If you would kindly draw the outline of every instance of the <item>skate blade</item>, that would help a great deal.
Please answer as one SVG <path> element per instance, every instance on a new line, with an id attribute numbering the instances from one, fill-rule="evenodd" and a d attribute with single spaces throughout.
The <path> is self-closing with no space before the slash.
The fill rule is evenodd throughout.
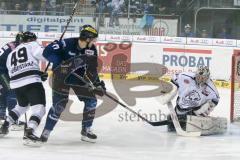
<path id="1" fill-rule="evenodd" d="M 23 139 L 23 145 L 31 147 L 40 147 L 44 144 L 40 141 L 35 141 L 28 139 Z"/>
<path id="2" fill-rule="evenodd" d="M 91 139 L 85 136 L 82 136 L 81 139 L 83 141 L 91 143 L 96 143 L 96 139 Z"/>

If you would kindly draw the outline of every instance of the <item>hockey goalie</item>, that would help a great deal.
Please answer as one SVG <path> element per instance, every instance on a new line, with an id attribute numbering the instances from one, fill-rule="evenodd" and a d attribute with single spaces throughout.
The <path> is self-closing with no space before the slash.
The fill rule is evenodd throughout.
<path id="1" fill-rule="evenodd" d="M 217 90 L 213 82 L 210 77 L 210 72 L 208 67 L 204 66 L 200 66 L 196 72 L 183 72 L 179 74 L 176 74 L 172 77 L 171 81 L 173 85 L 173 89 L 171 93 L 166 97 L 164 97 L 165 102 L 161 103 L 165 104 L 170 101 L 178 92 L 178 96 L 176 102 L 175 111 L 179 122 L 182 129 L 188 132 L 201 132 L 201 135 L 207 135 L 222 134 L 227 131 L 227 119 L 219 117 L 211 117 L 210 114 L 218 104 L 220 98 Z M 168 131 L 175 131 L 175 127 L 172 120 L 171 116 L 168 116 L 169 123 L 168 124 Z"/>

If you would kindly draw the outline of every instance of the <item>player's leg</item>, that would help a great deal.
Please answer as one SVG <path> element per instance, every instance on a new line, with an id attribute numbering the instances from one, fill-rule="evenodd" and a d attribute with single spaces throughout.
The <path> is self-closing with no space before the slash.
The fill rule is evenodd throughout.
<path id="1" fill-rule="evenodd" d="M 48 113 L 45 125 L 42 133 L 41 138 L 43 142 L 47 142 L 48 139 L 52 130 L 53 130 L 59 119 L 61 114 L 64 110 L 68 101 L 68 95 L 59 93 L 54 91 L 53 91 L 52 95 L 53 105 L 50 109 Z M 68 89 L 69 91 L 69 88 Z"/>
<path id="2" fill-rule="evenodd" d="M 26 112 L 28 104 L 28 100 L 25 94 L 26 93 L 26 89 L 25 87 L 21 87 L 14 90 L 15 91 L 18 102 L 18 106 L 17 104 L 10 112 L 9 110 L 9 114 L 3 124 L 0 130 L 0 134 L 3 135 L 4 135 L 8 134 L 9 130 L 9 128 L 12 124 L 16 123 L 20 116 Z"/>
<path id="3" fill-rule="evenodd" d="M 7 92 L 6 97 L 6 102 L 8 113 L 17 105 L 17 100 L 15 92 L 13 90 L 9 89 Z M 17 121 L 16 123 L 12 125 L 11 130 L 14 131 L 19 131 L 24 129 L 25 122 L 21 121 Z"/>
<path id="4" fill-rule="evenodd" d="M 7 109 L 6 105 L 7 107 L 6 102 L 6 93 L 2 85 L 0 83 L 0 126 L 2 124 L 6 117 L 6 107 Z"/>
<path id="5" fill-rule="evenodd" d="M 6 113 L 7 105 L 6 97 L 8 88 L 6 86 L 3 74 L 1 74 L 0 77 L 0 124 L 2 124 L 6 117 Z"/>
<path id="6" fill-rule="evenodd" d="M 83 114 L 82 129 L 81 133 L 82 137 L 81 140 L 94 143 L 96 142 L 97 137 L 91 130 L 91 126 L 92 128 L 93 121 L 95 117 L 95 111 L 97 103 L 97 99 L 93 97 L 89 98 L 83 98 L 79 97 L 80 100 L 84 102 L 84 109 Z"/>
<path id="7" fill-rule="evenodd" d="M 15 92 L 12 90 L 8 90 L 7 92 L 6 99 L 7 109 L 8 107 L 8 112 L 10 112 L 17 104 L 17 98 Z"/>
<path id="8" fill-rule="evenodd" d="M 34 135 L 34 133 L 36 129 L 39 125 L 43 116 L 45 115 L 45 108 L 46 102 L 45 91 L 43 87 L 42 83 L 34 83 L 26 86 L 27 87 L 27 91 L 26 96 L 28 100 L 29 104 L 31 108 L 31 115 L 29 119 L 27 127 L 25 133 L 24 137 L 25 141 L 27 139 L 34 141 L 40 140 Z"/>

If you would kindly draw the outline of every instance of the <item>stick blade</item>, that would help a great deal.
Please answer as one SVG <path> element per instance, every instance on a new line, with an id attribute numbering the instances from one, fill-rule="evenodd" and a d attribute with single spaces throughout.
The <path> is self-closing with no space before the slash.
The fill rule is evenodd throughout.
<path id="1" fill-rule="evenodd" d="M 168 125 L 169 124 L 168 120 L 162 120 L 164 121 L 154 122 L 148 122 L 153 126 L 161 126 Z"/>
<path id="2" fill-rule="evenodd" d="M 179 130 L 176 129 L 177 133 L 179 136 L 190 137 L 197 137 L 201 136 L 201 132 L 188 132 L 181 129 Z"/>
<path id="3" fill-rule="evenodd" d="M 171 101 L 170 100 L 167 104 L 170 111 L 171 118 L 175 128 L 176 129 L 176 133 L 181 136 L 188 137 L 197 137 L 201 136 L 201 132 L 188 132 L 183 130 L 180 125 L 178 118 L 174 109 Z"/>

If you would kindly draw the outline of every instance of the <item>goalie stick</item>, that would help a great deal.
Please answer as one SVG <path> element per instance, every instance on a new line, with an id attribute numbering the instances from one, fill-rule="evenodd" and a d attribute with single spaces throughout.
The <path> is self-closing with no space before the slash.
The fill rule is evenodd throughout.
<path id="1" fill-rule="evenodd" d="M 173 123 L 176 130 L 176 133 L 181 136 L 190 137 L 194 137 L 201 136 L 201 132 L 188 132 L 183 130 L 180 125 L 178 118 L 174 109 L 171 101 L 170 100 L 167 104 L 168 108 L 169 109 L 171 118 Z"/>
<path id="2" fill-rule="evenodd" d="M 80 1 L 81 0 L 77 0 L 75 3 L 74 7 L 72 11 L 72 13 L 67 21 L 67 23 L 61 36 L 59 40 L 60 41 L 61 41 L 63 37 L 66 32 L 69 25 L 75 13 L 77 6 Z M 50 63 L 49 61 L 44 71 L 44 73 L 46 73 L 50 65 Z"/>

